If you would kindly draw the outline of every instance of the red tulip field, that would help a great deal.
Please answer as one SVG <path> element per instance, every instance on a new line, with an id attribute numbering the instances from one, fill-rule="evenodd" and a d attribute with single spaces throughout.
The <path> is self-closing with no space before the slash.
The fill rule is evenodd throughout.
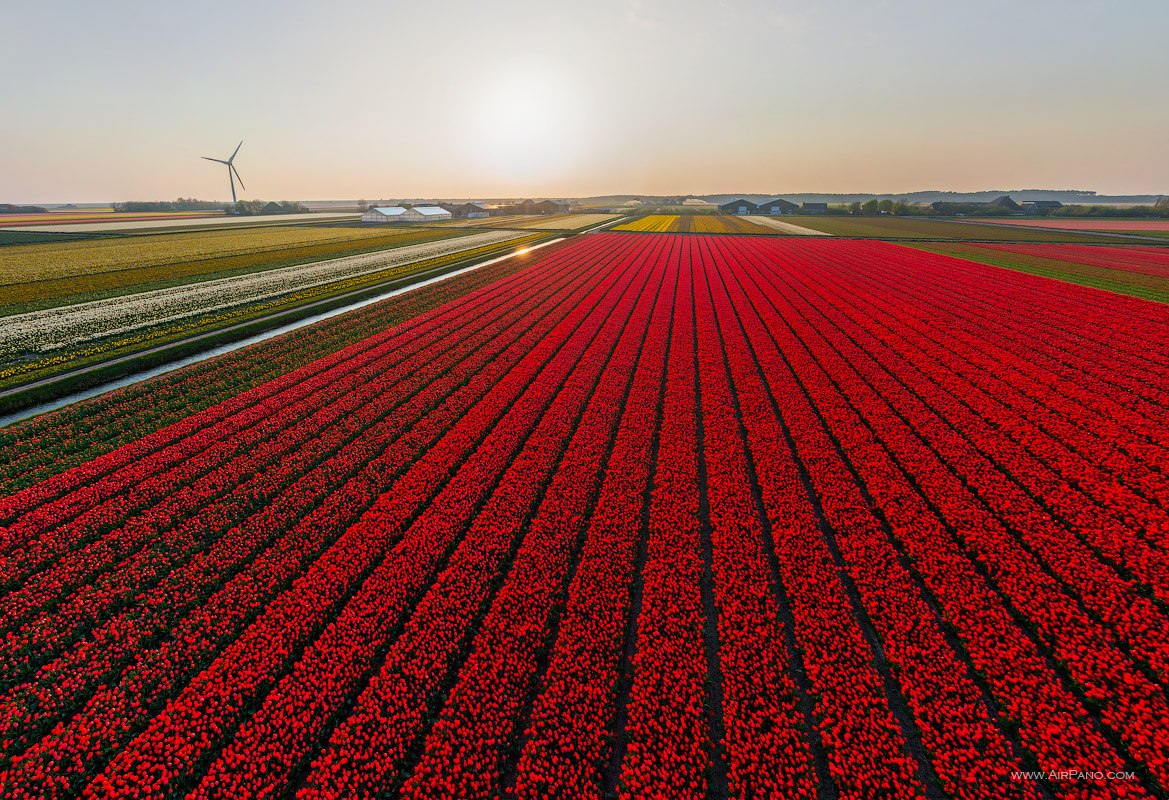
<path id="1" fill-rule="evenodd" d="M 393 318 L 324 352 L 224 398 L 135 431 L 132 416 L 111 414 L 112 446 L 90 446 L 106 429 L 81 430 L 61 469 L 16 486 L 0 503 L 0 798 L 710 798 L 1084 798 L 1158 798 L 1169 788 L 1169 305 L 878 240 L 685 234 L 588 233 L 535 252 L 524 266 Z M 1004 252 L 1085 262 L 1160 278 L 1167 273 L 1161 249 L 1048 244 L 994 247 Z M 45 417 L 0 443 L 4 474 L 15 478 L 50 461 Z"/>

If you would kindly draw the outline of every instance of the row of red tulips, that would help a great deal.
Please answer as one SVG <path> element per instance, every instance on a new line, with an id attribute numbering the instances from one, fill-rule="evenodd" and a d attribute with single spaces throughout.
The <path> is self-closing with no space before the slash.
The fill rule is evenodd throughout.
<path id="1" fill-rule="evenodd" d="M 710 727 L 706 716 L 708 664 L 704 630 L 705 618 L 701 588 L 704 566 L 701 539 L 697 414 L 695 391 L 694 321 L 691 311 L 693 271 L 683 265 L 678 278 L 654 479 L 649 508 L 646 554 L 640 572 L 641 592 L 625 727 L 621 734 L 626 744 L 619 779 L 620 796 L 706 797 L 712 753 Z"/>
<path id="2" fill-rule="evenodd" d="M 676 311 L 679 270 L 674 266 L 667 274 L 614 440 L 598 496 L 592 508 L 579 561 L 562 608 L 541 691 L 533 701 L 516 770 L 514 793 L 521 798 L 567 797 L 601 798 L 609 788 L 606 783 L 616 744 L 614 729 L 627 626 L 636 597 L 634 582 L 639 571 L 658 424 L 665 391 L 666 359 L 672 340 L 672 319 Z M 341 739 L 345 749 L 335 748 L 327 753 L 322 768 L 331 768 L 359 748 L 361 740 Z M 325 787 L 345 786 L 329 781 Z"/>
<path id="3" fill-rule="evenodd" d="M 778 392 L 776 387 L 793 385 L 793 374 L 740 284 L 745 276 L 732 274 L 718 279 L 726 289 L 716 293 L 715 302 L 751 451 L 757 462 L 762 495 L 775 526 L 777 547 L 790 541 L 795 519 L 801 522 L 795 542 L 807 549 L 821 538 L 835 543 L 839 563 L 855 587 L 861 613 L 867 616 L 880 639 L 882 652 L 897 669 L 890 670 L 914 719 L 907 729 L 918 731 L 923 744 L 932 755 L 933 767 L 950 796 L 980 798 L 993 786 L 996 793 L 1028 795 L 1025 787 L 1008 787 L 1010 771 L 1020 768 L 1003 732 L 995 727 L 991 713 L 961 662 L 947 643 L 941 626 L 881 530 L 880 522 L 823 429 L 815 409 L 799 391 Z M 800 451 L 808 468 L 808 480 L 822 498 L 826 527 L 819 533 L 790 448 Z M 807 594 L 800 584 L 810 579 L 797 564 L 785 572 L 794 593 Z M 802 559 L 829 563 L 833 556 L 821 550 Z M 836 770 L 850 776 L 853 770 L 842 764 Z M 780 427 L 779 418 L 788 424 L 787 435 Z M 721 260 L 716 249 L 711 260 Z"/>
<path id="4" fill-rule="evenodd" d="M 690 244 L 691 258 L 707 267 L 695 274 L 695 319 L 704 448 L 702 454 L 709 508 L 712 582 L 718 610 L 718 652 L 722 679 L 728 790 L 736 797 L 816 797 L 815 777 L 809 742 L 799 733 L 802 722 L 790 655 L 783 637 L 780 598 L 790 603 L 789 592 L 782 590 L 772 535 L 773 527 L 787 521 L 768 518 L 761 494 L 757 503 L 755 469 L 762 461 L 770 479 L 779 468 L 771 462 L 773 451 L 748 450 L 742 426 L 745 420 L 754 425 L 760 412 L 773 423 L 767 433 L 778 434 L 770 406 L 758 404 L 763 399 L 751 359 L 743 359 L 737 331 L 723 328 L 728 324 L 722 304 L 721 276 L 713 268 L 705 242 Z M 898 780 L 895 787 L 912 792 L 908 783 Z M 801 648 L 810 654 L 817 645 Z M 809 517 L 806 501 L 800 509 Z M 831 624 L 818 629 L 827 633 Z"/>
<path id="5" fill-rule="evenodd" d="M 544 646 L 549 610 L 580 545 L 582 522 L 587 518 L 601 467 L 664 278 L 665 271 L 642 253 L 636 255 L 649 282 L 605 371 L 588 395 L 587 405 L 574 433 L 570 428 L 560 433 L 568 447 L 528 525 L 509 570 L 495 578 L 498 591 L 488 605 L 489 593 L 479 590 L 466 597 L 486 611 L 481 623 L 465 631 L 467 655 L 428 734 L 421 743 L 421 756 L 401 794 L 420 798 L 494 795 L 502 790 L 502 776 L 522 703 Z M 381 669 L 380 694 L 393 687 L 393 665 L 401 664 L 410 673 L 422 665 L 397 643 L 393 651 L 394 660 Z M 397 727 L 391 740 L 401 748 L 424 730 Z M 511 530 L 521 521 L 515 518 L 499 520 L 494 513 L 485 522 Z M 426 630 L 425 619 L 416 616 L 412 623 Z M 431 693 L 425 703 L 432 706 L 438 697 Z M 495 498 L 483 511 L 492 513 Z M 506 478 L 501 491 L 512 485 Z M 519 477 L 528 469 L 520 465 Z"/>

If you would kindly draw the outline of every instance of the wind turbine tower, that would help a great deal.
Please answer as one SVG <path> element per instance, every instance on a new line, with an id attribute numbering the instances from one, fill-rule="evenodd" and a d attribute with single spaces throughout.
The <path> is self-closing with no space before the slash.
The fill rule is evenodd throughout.
<path id="1" fill-rule="evenodd" d="M 225 160 L 208 157 L 200 157 L 204 159 L 226 165 L 228 170 L 233 204 L 233 208 L 237 201 L 234 182 L 237 177 L 240 181 L 241 189 L 246 189 L 240 176 L 234 165 L 234 159 L 238 153 L 242 144 L 242 140 L 229 158 Z"/>

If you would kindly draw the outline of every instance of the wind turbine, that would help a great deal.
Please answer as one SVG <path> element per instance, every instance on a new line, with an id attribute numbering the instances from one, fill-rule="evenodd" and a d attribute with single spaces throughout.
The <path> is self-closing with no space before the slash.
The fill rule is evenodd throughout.
<path id="1" fill-rule="evenodd" d="M 246 189 L 240 176 L 233 163 L 235 157 L 242 145 L 242 140 L 230 157 L 226 160 L 219 159 L 208 157 L 201 157 L 203 159 L 226 165 L 228 169 L 233 202 L 233 207 L 236 203 L 236 194 L 234 181 L 237 177 L 240 181 L 241 189 Z"/>

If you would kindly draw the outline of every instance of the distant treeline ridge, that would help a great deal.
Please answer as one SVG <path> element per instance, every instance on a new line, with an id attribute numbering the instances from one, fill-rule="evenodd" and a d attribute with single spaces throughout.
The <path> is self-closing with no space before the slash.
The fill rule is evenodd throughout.
<path id="1" fill-rule="evenodd" d="M 126 213 L 219 211 L 247 216 L 265 214 L 294 213 L 305 213 L 310 210 L 301 203 L 286 201 L 242 200 L 234 204 L 215 201 L 204 201 L 191 198 L 179 198 L 173 201 L 135 201 L 115 202 L 110 204 L 115 212 Z"/>

